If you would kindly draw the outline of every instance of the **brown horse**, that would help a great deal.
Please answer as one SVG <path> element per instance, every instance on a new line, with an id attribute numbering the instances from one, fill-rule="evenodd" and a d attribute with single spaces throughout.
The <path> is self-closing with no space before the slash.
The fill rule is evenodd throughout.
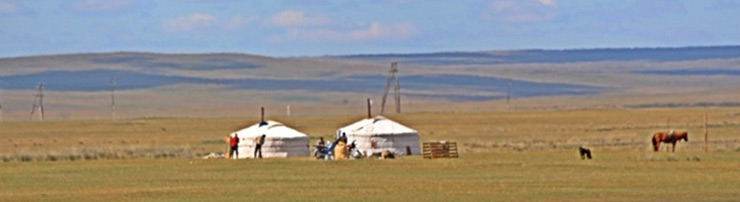
<path id="1" fill-rule="evenodd" d="M 655 133 L 652 139 L 652 143 L 654 148 L 654 151 L 658 151 L 660 147 L 660 143 L 663 142 L 668 143 L 672 143 L 673 146 L 672 151 L 675 152 L 675 148 L 676 142 L 680 141 L 682 139 L 688 142 L 688 132 L 682 131 L 675 131 L 671 134 L 672 133 L 659 132 Z"/>

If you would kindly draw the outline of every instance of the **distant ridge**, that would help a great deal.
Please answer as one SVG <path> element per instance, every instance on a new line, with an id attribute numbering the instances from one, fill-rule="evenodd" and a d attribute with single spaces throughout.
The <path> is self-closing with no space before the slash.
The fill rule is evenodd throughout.
<path id="1" fill-rule="evenodd" d="M 740 45 L 724 45 L 720 46 L 696 46 L 674 47 L 631 47 L 611 48 L 607 47 L 599 48 L 584 48 L 562 49 L 521 49 L 499 50 L 464 51 L 445 51 L 422 53 L 396 53 L 374 54 L 361 54 L 339 55 L 326 56 L 329 57 L 360 57 L 379 56 L 383 57 L 390 56 L 400 56 L 423 55 L 446 55 L 479 53 L 480 54 L 503 54 L 515 52 L 573 52 L 596 51 L 631 51 L 648 50 L 663 51 L 667 50 L 690 49 L 740 49 Z"/>
<path id="2" fill-rule="evenodd" d="M 136 55 L 171 56 L 225 56 L 248 57 L 276 59 L 287 58 L 337 58 L 370 60 L 401 59 L 441 57 L 464 58 L 494 58 L 500 60 L 498 63 L 508 64 L 513 63 L 564 62 L 591 61 L 616 60 L 622 61 L 629 60 L 657 60 L 661 61 L 707 59 L 716 59 L 740 57 L 740 45 L 725 45 L 723 46 L 697 46 L 675 47 L 651 47 L 617 48 L 549 49 L 492 50 L 488 51 L 447 51 L 423 53 L 400 53 L 366 54 L 335 55 L 319 56 L 293 56 L 277 57 L 256 54 L 232 52 L 186 53 L 170 53 L 139 51 L 90 52 L 49 54 L 6 57 L 0 57 L 0 60 L 7 59 L 19 59 L 49 57 L 84 56 Z M 563 56 L 563 59 L 543 59 L 533 60 L 526 57 L 536 57 L 548 56 Z M 580 57 L 574 57 L 574 54 L 585 55 Z M 681 60 L 680 56 L 691 56 Z M 645 55 L 651 53 L 658 54 L 653 56 Z M 597 54 L 613 54 L 607 56 Z M 486 62 L 490 63 L 498 64 L 492 61 Z M 446 61 L 444 65 L 450 64 Z M 594 58 L 588 59 L 589 56 Z"/>
<path id="3" fill-rule="evenodd" d="M 23 56 L 5 57 L 4 58 L 0 57 L 0 60 L 9 59 L 22 59 L 45 58 L 59 57 L 80 56 L 105 56 L 128 55 L 157 56 L 231 56 L 244 57 L 267 58 L 275 58 L 275 57 L 260 55 L 244 53 L 219 52 L 209 53 L 167 53 L 139 51 L 116 51 L 112 52 L 94 52 L 72 53 L 48 54 Z"/>
<path id="4" fill-rule="evenodd" d="M 26 117 L 29 99 L 39 83 L 43 81 L 50 103 L 58 102 L 52 109 L 72 114 L 84 109 L 89 113 L 107 113 L 111 88 L 111 80 L 115 77 L 117 104 L 147 111 L 198 109 L 202 106 L 233 108 L 265 103 L 280 105 L 352 106 L 354 102 L 364 104 L 367 97 L 375 99 L 382 94 L 390 62 L 400 62 L 399 76 L 403 100 L 413 103 L 430 102 L 468 102 L 491 101 L 509 98 L 519 106 L 521 100 L 538 100 L 546 105 L 585 106 L 590 104 L 631 107 L 672 107 L 715 106 L 710 104 L 692 105 L 696 102 L 719 103 L 736 103 L 740 98 L 736 91 L 740 77 L 740 46 L 707 46 L 674 48 L 604 48 L 594 49 L 455 52 L 304 57 L 272 57 L 238 53 L 210 53 L 198 54 L 131 52 L 87 53 L 0 58 L 0 92 L 5 110 L 18 117 Z M 686 100 L 667 100 L 674 94 L 682 94 Z M 717 104 L 718 107 L 735 106 L 731 104 Z M 560 100 L 564 102 L 549 104 L 550 100 Z"/>
<path id="5" fill-rule="evenodd" d="M 740 57 L 740 46 L 733 45 L 731 46 L 707 46 L 664 48 L 660 47 L 656 48 L 606 48 L 551 50 L 537 49 L 522 50 L 500 51 L 456 52 L 417 53 L 405 54 L 366 54 L 342 56 L 336 56 L 340 58 L 366 60 L 375 61 L 389 61 L 391 60 L 408 64 L 427 65 L 444 65 L 485 64 L 541 63 L 591 62 L 604 61 L 676 61 L 708 59 L 719 59 L 736 58 Z"/>

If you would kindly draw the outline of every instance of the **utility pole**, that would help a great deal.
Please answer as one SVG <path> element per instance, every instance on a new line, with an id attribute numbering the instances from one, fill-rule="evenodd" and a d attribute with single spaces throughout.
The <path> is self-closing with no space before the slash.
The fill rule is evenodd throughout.
<path id="1" fill-rule="evenodd" d="M 395 81 L 395 85 L 394 89 L 395 93 L 394 92 L 396 107 L 396 113 L 401 113 L 401 103 L 400 90 L 400 86 L 398 78 L 396 78 Z"/>
<path id="2" fill-rule="evenodd" d="M 115 76 L 112 76 L 110 82 L 109 81 L 111 92 L 111 109 L 110 107 L 111 114 L 111 119 L 114 120 L 116 119 L 116 115 L 115 98 L 114 94 L 115 92 L 115 87 L 116 83 Z"/>
<path id="3" fill-rule="evenodd" d="M 43 96 L 44 98 L 43 91 L 43 83 L 41 83 L 39 87 L 39 104 L 40 120 L 43 121 L 44 121 L 45 116 L 44 115 Z"/>
<path id="4" fill-rule="evenodd" d="M 0 100 L 0 122 L 4 122 L 3 115 L 2 100 Z"/>
<path id="5" fill-rule="evenodd" d="M 707 112 L 705 112 L 704 115 L 704 128 L 704 139 L 703 148 L 706 153 L 708 150 L 708 136 L 707 123 L 708 119 L 707 116 Z"/>
<path id="6" fill-rule="evenodd" d="M 670 125 L 670 118 L 667 118 L 666 123 L 667 130 L 671 131 L 669 130 L 671 130 Z"/>
<path id="7" fill-rule="evenodd" d="M 511 79 L 508 79 L 507 88 L 507 102 L 506 100 L 507 105 L 510 104 L 510 98 L 511 90 L 511 86 L 512 84 Z"/>
<path id="8" fill-rule="evenodd" d="M 387 80 L 384 92 L 381 103 L 381 110 L 380 114 L 383 114 L 387 97 L 389 90 L 390 92 L 391 85 L 394 85 L 393 90 L 394 88 L 394 98 L 396 106 L 396 112 L 399 113 L 401 112 L 401 105 L 400 100 L 401 102 L 400 93 L 400 84 L 396 74 L 398 71 L 397 66 L 397 62 L 393 62 L 391 65 L 387 79 Z"/>
<path id="9" fill-rule="evenodd" d="M 32 120 L 33 114 L 34 114 L 37 109 L 39 113 L 39 117 L 41 121 L 44 121 L 44 116 L 43 99 L 44 95 L 43 94 L 43 83 L 39 83 L 38 87 L 37 88 L 37 92 L 35 96 L 35 99 L 29 119 Z"/>
<path id="10" fill-rule="evenodd" d="M 369 98 L 367 98 L 367 117 L 368 119 L 372 118 L 371 109 L 371 99 Z"/>

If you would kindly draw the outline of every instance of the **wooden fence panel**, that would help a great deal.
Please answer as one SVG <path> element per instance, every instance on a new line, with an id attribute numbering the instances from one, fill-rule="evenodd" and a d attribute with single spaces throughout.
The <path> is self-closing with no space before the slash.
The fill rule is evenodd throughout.
<path id="1" fill-rule="evenodd" d="M 422 148 L 422 152 L 423 158 L 433 159 L 436 158 L 458 158 L 458 151 L 456 142 L 424 142 Z"/>

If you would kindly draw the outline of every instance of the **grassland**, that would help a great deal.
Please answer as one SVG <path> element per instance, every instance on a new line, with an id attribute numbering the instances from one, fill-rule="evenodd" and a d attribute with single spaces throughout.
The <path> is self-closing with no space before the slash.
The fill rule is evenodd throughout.
<path id="1" fill-rule="evenodd" d="M 344 201 L 654 201 L 659 200 L 682 201 L 734 201 L 740 197 L 737 187 L 740 175 L 736 170 L 740 165 L 740 108 L 634 109 L 509 111 L 472 113 L 432 112 L 389 115 L 394 119 L 419 131 L 422 141 L 446 140 L 460 142 L 461 159 L 426 160 L 416 157 L 405 157 L 394 160 L 377 160 L 317 161 L 306 158 L 233 161 L 229 160 L 203 160 L 195 156 L 200 153 L 224 151 L 223 137 L 230 132 L 255 122 L 255 118 L 154 118 L 142 119 L 0 123 L 0 154 L 7 158 L 25 154 L 34 157 L 25 162 L 15 159 L 0 164 L 0 201 Z M 310 135 L 313 141 L 320 136 L 330 137 L 336 128 L 357 120 L 362 116 L 300 116 L 273 118 Z M 649 142 L 651 133 L 666 129 L 668 123 L 675 129 L 688 129 L 691 141 L 678 143 L 676 153 L 651 152 Z M 67 155 L 82 152 L 101 154 L 135 151 L 142 155 L 111 157 L 105 156 L 88 160 L 48 159 L 48 155 Z M 709 115 L 709 152 L 702 152 L 702 116 L 705 111 Z M 580 144 L 593 149 L 595 160 L 581 161 L 575 150 Z"/>
<path id="2" fill-rule="evenodd" d="M 424 160 L 414 157 L 391 160 L 358 160 L 330 162 L 299 159 L 248 160 L 244 161 L 183 159 L 153 160 L 147 159 L 107 161 L 18 163 L 3 164 L 1 169 L 3 190 L 0 194 L 1 201 L 381 201 L 659 201 L 735 201 L 739 196 L 736 182 L 740 177 L 736 169 L 740 165 L 737 152 L 717 152 L 709 153 L 683 152 L 676 154 L 637 152 L 598 152 L 594 161 L 581 161 L 571 152 L 482 153 L 465 154 L 461 159 L 437 160 Z M 685 161 L 686 156 L 700 156 L 701 161 Z M 675 157 L 675 161 L 660 160 Z"/>

